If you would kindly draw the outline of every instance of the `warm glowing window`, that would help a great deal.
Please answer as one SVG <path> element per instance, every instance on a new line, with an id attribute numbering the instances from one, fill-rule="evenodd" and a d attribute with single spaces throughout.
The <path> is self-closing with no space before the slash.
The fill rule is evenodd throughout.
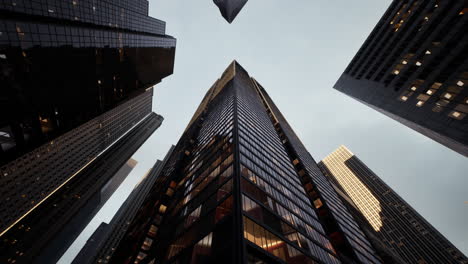
<path id="1" fill-rule="evenodd" d="M 320 208 L 324 205 L 323 204 L 320 199 L 316 199 L 315 201 L 314 199 L 314 204 L 315 208 Z"/>
<path id="2" fill-rule="evenodd" d="M 416 104 L 419 108 L 420 107 L 424 104 L 424 101 L 418 101 L 418 103 Z"/>
<path id="3" fill-rule="evenodd" d="M 402 96 L 399 98 L 403 101 L 407 101 L 408 99 L 408 97 L 406 96 Z"/>
<path id="4" fill-rule="evenodd" d="M 159 212 L 163 214 L 166 212 L 167 206 L 163 205 L 161 205 L 159 209 Z"/>
<path id="5" fill-rule="evenodd" d="M 149 250 L 153 242 L 154 241 L 150 238 L 146 238 L 141 248 L 144 250 Z"/>
<path id="6" fill-rule="evenodd" d="M 134 264 L 137 264 L 141 262 L 141 261 L 148 255 L 142 252 L 139 252 L 139 253 L 136 258 L 134 262 Z"/>
<path id="7" fill-rule="evenodd" d="M 148 232 L 148 234 L 149 236 L 154 237 L 156 234 L 158 230 L 157 226 L 153 225 L 152 224 Z"/>
<path id="8" fill-rule="evenodd" d="M 464 86 L 464 82 L 460 81 L 459 82 L 458 80 L 457 85 L 461 87 Z"/>
<path id="9" fill-rule="evenodd" d="M 264 250 L 269 252 L 284 261 L 286 261 L 286 243 L 275 235 L 266 230 L 265 229 L 248 218 L 244 216 L 244 238 L 255 244 Z"/>
<path id="10" fill-rule="evenodd" d="M 459 120 L 463 119 L 466 115 L 466 114 L 456 111 L 452 111 L 449 115 L 451 117 Z"/>
<path id="11" fill-rule="evenodd" d="M 421 62 L 417 61 L 416 64 L 416 66 L 421 66 L 423 64 Z"/>
<path id="12" fill-rule="evenodd" d="M 449 99 L 453 98 L 451 97 L 453 96 L 449 93 L 445 93 L 444 96 L 444 98 Z"/>
<path id="13" fill-rule="evenodd" d="M 434 90 L 430 90 L 426 91 L 426 94 L 431 95 L 436 91 Z"/>

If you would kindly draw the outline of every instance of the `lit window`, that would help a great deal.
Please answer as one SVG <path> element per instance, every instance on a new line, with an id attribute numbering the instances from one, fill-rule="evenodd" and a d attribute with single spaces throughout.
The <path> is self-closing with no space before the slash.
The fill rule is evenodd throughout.
<path id="1" fill-rule="evenodd" d="M 464 86 L 464 82 L 460 81 L 459 82 L 458 80 L 457 85 L 461 87 Z"/>
<path id="2" fill-rule="evenodd" d="M 161 205 L 159 209 L 159 212 L 163 214 L 164 214 L 167 208 L 167 206 L 163 205 Z"/>
<path id="3" fill-rule="evenodd" d="M 54 10 L 50 9 L 48 9 L 49 14 L 50 13 L 54 13 Z"/>
<path id="4" fill-rule="evenodd" d="M 426 93 L 426 94 L 431 95 L 434 93 L 434 90 L 428 90 Z"/>
<path id="5" fill-rule="evenodd" d="M 424 101 L 418 101 L 418 104 L 417 102 L 416 106 L 421 107 L 424 103 Z"/>
<path id="6" fill-rule="evenodd" d="M 453 98 L 451 97 L 453 96 L 449 93 L 447 93 L 443 96 L 447 99 Z"/>
<path id="7" fill-rule="evenodd" d="M 153 240 L 149 238 L 146 238 L 141 248 L 144 250 L 149 250 L 153 242 Z"/>
<path id="8" fill-rule="evenodd" d="M 417 87 L 413 86 L 411 88 L 412 91 L 416 91 Z"/>
<path id="9" fill-rule="evenodd" d="M 426 50 L 425 54 L 430 55 L 431 53 L 431 51 L 430 50 Z"/>
<path id="10" fill-rule="evenodd" d="M 416 64 L 416 66 L 421 66 L 423 64 L 421 62 L 417 61 Z"/>
<path id="11" fill-rule="evenodd" d="M 459 120 L 463 119 L 466 115 L 466 114 L 456 111 L 452 111 L 449 115 L 451 117 Z"/>
<path id="12" fill-rule="evenodd" d="M 5 54 L 0 54 L 0 59 L 6 59 L 7 58 Z"/>
<path id="13" fill-rule="evenodd" d="M 401 96 L 401 100 L 403 101 L 407 101 L 408 99 L 408 97 L 406 96 Z"/>
<path id="14" fill-rule="evenodd" d="M 430 87 L 433 89 L 439 89 L 442 85 L 442 83 L 436 82 Z"/>
<path id="15" fill-rule="evenodd" d="M 402 64 L 406 65 L 408 63 L 406 62 L 408 61 L 404 60 L 403 59 Z"/>
<path id="16" fill-rule="evenodd" d="M 139 252 L 139 253 L 136 258 L 134 262 L 136 264 L 140 263 L 140 262 L 148 255 L 142 252 Z"/>
<path id="17" fill-rule="evenodd" d="M 393 73 L 396 75 L 397 75 L 401 72 L 399 70 L 395 70 Z"/>

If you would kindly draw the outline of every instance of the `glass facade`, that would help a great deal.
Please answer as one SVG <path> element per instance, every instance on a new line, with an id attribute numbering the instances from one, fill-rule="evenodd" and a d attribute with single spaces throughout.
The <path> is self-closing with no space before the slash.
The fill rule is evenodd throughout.
<path id="1" fill-rule="evenodd" d="M 354 207 L 358 218 L 363 218 L 366 225 L 370 226 L 369 230 L 375 236 L 387 247 L 400 257 L 404 263 L 468 263 L 468 259 L 453 245 L 421 216 L 394 191 L 387 185 L 361 161 L 345 147 L 342 146 L 321 161 L 319 165 L 331 181 L 337 184 L 351 201 L 349 207 Z"/>
<path id="2" fill-rule="evenodd" d="M 85 0 L 62 1 L 52 0 L 16 0 L 12 1 L 0 1 L 0 119 L 0 230 L 2 263 L 28 262 L 41 256 L 57 255 L 79 229 L 80 224 L 73 222 L 73 217 L 80 218 L 83 225 L 93 213 L 91 208 L 99 203 L 100 188 L 112 177 L 111 171 L 122 166 L 127 161 L 121 157 L 131 155 L 162 122 L 162 117 L 152 113 L 153 86 L 173 72 L 176 40 L 165 34 L 165 22 L 148 16 L 148 0 L 117 0 L 107 1 Z M 142 129 L 138 139 L 128 139 L 136 126 Z M 102 162 L 102 156 L 112 160 L 113 164 Z M 133 145 L 120 149 L 131 141 Z M 119 158 L 110 152 L 120 153 Z M 86 213 L 76 216 L 80 210 Z M 113 190 L 109 189 L 108 196 Z"/>
<path id="3" fill-rule="evenodd" d="M 468 2 L 464 1 L 451 2 L 436 0 L 425 1 L 411 0 L 394 0 L 386 12 L 335 85 L 336 89 L 360 101 L 463 155 L 468 156 L 468 92 L 466 88 L 468 81 L 468 61 L 465 55 L 468 51 L 468 39 L 466 35 Z"/>
<path id="4" fill-rule="evenodd" d="M 154 186 L 151 194 L 147 197 L 116 250 L 110 263 L 216 263 L 224 262 L 239 263 L 350 263 L 346 260 L 368 263 L 380 263 L 370 245 L 351 216 L 348 225 L 352 225 L 359 238 L 345 243 L 337 243 L 332 236 L 349 239 L 342 230 L 331 230 L 330 226 L 337 225 L 336 220 L 326 216 L 313 199 L 302 179 L 304 175 L 298 170 L 297 163 L 292 156 L 290 147 L 282 137 L 283 133 L 278 130 L 278 120 L 274 120 L 271 106 L 272 102 L 267 103 L 265 92 L 237 62 L 233 62 L 207 93 Z M 344 205 L 340 210 L 347 210 Z"/>
<path id="5" fill-rule="evenodd" d="M 104 204 L 111 194 L 119 186 L 111 186 L 120 183 L 112 181 L 122 181 L 127 175 L 116 175 L 127 161 L 146 140 L 161 124 L 163 118 L 153 113 L 145 118 L 114 144 L 77 175 L 65 182 L 63 186 L 56 190 L 33 210 L 23 217 L 2 235 L 0 243 L 0 263 L 55 263 L 72 243 Z M 18 216 L 12 213 L 12 217 Z"/>

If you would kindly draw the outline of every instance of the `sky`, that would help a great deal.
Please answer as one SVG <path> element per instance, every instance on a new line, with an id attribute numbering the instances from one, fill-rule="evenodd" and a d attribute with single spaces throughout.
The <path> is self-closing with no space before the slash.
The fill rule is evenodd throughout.
<path id="1" fill-rule="evenodd" d="M 154 87 L 153 110 L 165 118 L 163 124 L 133 157 L 139 163 L 129 176 L 65 254 L 58 263 L 70 263 L 101 222 L 109 222 L 135 185 L 154 163 L 158 159 L 162 159 L 172 144 L 176 144 L 182 133 L 206 92 L 221 75 L 230 62 L 235 59 L 264 87 L 317 162 L 339 147 L 345 145 L 447 238 L 466 255 L 468 255 L 468 159 L 337 91 L 332 87 L 390 4 L 392 0 L 330 0 L 322 1 L 300 0 L 250 0 L 231 25 L 227 23 L 211 0 L 150 0 L 150 15 L 167 22 L 166 33 L 177 38 L 177 44 L 174 73 Z"/>

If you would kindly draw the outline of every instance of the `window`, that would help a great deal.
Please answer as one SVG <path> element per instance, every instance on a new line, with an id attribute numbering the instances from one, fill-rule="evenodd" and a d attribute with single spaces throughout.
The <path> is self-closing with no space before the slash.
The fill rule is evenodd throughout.
<path id="1" fill-rule="evenodd" d="M 416 106 L 421 107 L 424 103 L 424 101 L 418 101 L 418 104 L 417 102 Z"/>
<path id="2" fill-rule="evenodd" d="M 159 212 L 163 214 L 166 212 L 167 206 L 166 206 L 162 204 L 161 205 L 159 209 Z"/>
<path id="3" fill-rule="evenodd" d="M 149 250 L 153 242 L 154 241 L 150 238 L 146 238 L 141 248 L 144 250 L 147 250 L 145 251 Z"/>
<path id="4" fill-rule="evenodd" d="M 192 255 L 192 259 L 190 263 L 195 263 L 193 264 L 200 263 L 206 263 L 207 261 L 207 256 L 208 258 L 211 254 L 211 249 L 213 233 L 210 233 L 206 236 L 196 244 L 195 245 L 193 249 Z"/>
<path id="5" fill-rule="evenodd" d="M 142 252 L 139 252 L 139 253 L 136 258 L 134 262 L 134 264 L 137 264 L 141 262 L 141 261 L 148 255 Z"/>

